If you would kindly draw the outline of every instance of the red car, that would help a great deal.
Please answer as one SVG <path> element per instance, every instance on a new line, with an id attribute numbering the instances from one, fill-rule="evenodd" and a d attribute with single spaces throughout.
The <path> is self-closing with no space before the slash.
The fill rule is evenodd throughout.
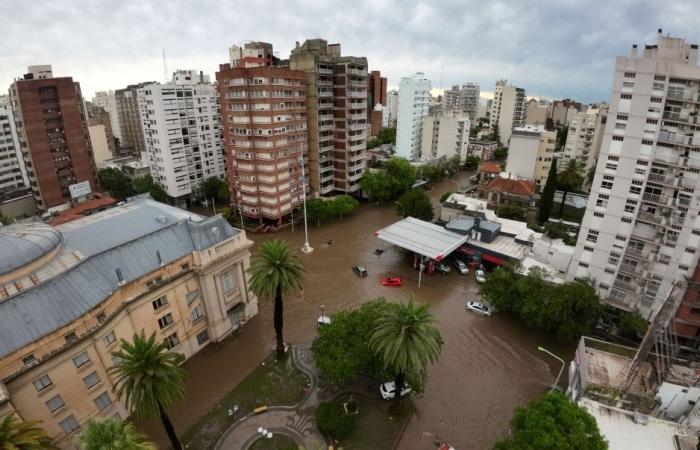
<path id="1" fill-rule="evenodd" d="M 380 281 L 383 286 L 402 286 L 402 280 L 399 276 L 395 276 L 393 277 L 382 277 Z"/>

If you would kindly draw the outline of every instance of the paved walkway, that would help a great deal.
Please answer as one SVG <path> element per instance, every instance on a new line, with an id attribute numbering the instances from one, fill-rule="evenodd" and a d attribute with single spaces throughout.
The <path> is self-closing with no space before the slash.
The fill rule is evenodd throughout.
<path id="1" fill-rule="evenodd" d="M 309 377 L 311 384 L 307 395 L 297 406 L 270 406 L 266 412 L 258 414 L 251 413 L 236 421 L 224 434 L 219 440 L 215 448 L 216 450 L 241 449 L 245 450 L 259 436 L 257 429 L 262 427 L 274 433 L 281 433 L 289 436 L 308 449 L 325 449 L 327 444 L 315 425 L 314 412 L 319 401 L 318 374 L 309 344 L 291 346 L 293 363 Z"/>

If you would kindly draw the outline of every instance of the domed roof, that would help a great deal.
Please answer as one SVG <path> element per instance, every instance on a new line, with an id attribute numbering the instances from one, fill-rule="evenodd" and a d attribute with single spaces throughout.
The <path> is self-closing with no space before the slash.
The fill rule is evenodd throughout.
<path id="1" fill-rule="evenodd" d="M 14 224 L 0 227 L 0 276 L 14 271 L 40 258 L 55 249 L 62 241 L 62 236 L 60 232 L 49 225 L 37 222 L 25 224 Z"/>

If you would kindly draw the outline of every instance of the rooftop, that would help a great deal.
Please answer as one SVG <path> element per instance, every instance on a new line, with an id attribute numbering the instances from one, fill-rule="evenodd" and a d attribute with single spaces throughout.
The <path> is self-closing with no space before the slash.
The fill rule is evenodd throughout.
<path id="1" fill-rule="evenodd" d="M 375 237 L 389 243 L 438 261 L 447 256 L 467 241 L 468 236 L 449 231 L 442 226 L 427 222 L 412 217 L 408 217 L 375 232 Z"/>
<path id="2" fill-rule="evenodd" d="M 51 226 L 38 222 L 24 224 L 14 224 L 0 227 L 0 269 L 0 276 L 11 273 L 33 262 L 49 253 L 61 244 L 62 238 L 61 234 Z"/>
<path id="3" fill-rule="evenodd" d="M 93 199 L 80 203 L 73 207 L 62 211 L 58 215 L 50 217 L 49 224 L 55 226 L 78 219 L 116 204 L 116 200 L 108 196 L 104 195 L 95 194 Z"/>
<path id="4" fill-rule="evenodd" d="M 500 164 L 496 162 L 484 162 L 480 164 L 479 168 L 479 172 L 492 173 L 496 174 L 500 174 L 502 170 Z"/>
<path id="5" fill-rule="evenodd" d="M 530 197 L 534 194 L 535 188 L 535 184 L 533 181 L 524 179 L 514 179 L 499 177 L 494 178 L 483 188 L 487 191 L 497 191 L 523 197 Z"/>

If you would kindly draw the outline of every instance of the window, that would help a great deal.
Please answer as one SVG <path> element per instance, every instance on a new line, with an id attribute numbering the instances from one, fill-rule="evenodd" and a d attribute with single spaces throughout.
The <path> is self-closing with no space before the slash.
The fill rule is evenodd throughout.
<path id="1" fill-rule="evenodd" d="M 179 340 L 176 332 L 163 339 L 165 344 L 168 349 L 172 349 L 174 347 L 179 344 Z"/>
<path id="2" fill-rule="evenodd" d="M 601 184 L 601 188 L 606 189 L 612 189 L 613 187 L 613 183 L 610 181 L 602 181 Z"/>
<path id="3" fill-rule="evenodd" d="M 583 262 L 579 262 L 579 266 L 581 267 L 588 268 L 589 266 L 589 264 Z"/>
<path id="4" fill-rule="evenodd" d="M 617 120 L 628 120 L 628 115 L 624 114 L 619 114 L 616 116 Z"/>
<path id="5" fill-rule="evenodd" d="M 209 330 L 204 330 L 197 334 L 196 338 L 199 345 L 203 345 L 205 343 L 209 340 L 208 331 Z"/>
<path id="6" fill-rule="evenodd" d="M 41 391 L 46 388 L 52 385 L 52 382 L 48 374 L 45 374 L 38 379 L 32 382 L 34 386 L 37 391 Z"/>
<path id="7" fill-rule="evenodd" d="M 617 156 L 610 155 L 609 157 L 608 155 L 608 161 L 619 161 L 619 157 Z"/>
<path id="8" fill-rule="evenodd" d="M 594 248 L 589 246 L 584 246 L 583 249 L 584 251 L 593 252 L 594 250 Z"/>
<path id="9" fill-rule="evenodd" d="M 108 407 L 112 404 L 112 401 L 107 392 L 105 392 L 101 394 L 101 395 L 94 399 L 94 402 L 97 407 L 99 411 L 102 411 Z"/>
<path id="10" fill-rule="evenodd" d="M 52 414 L 62 408 L 65 404 L 60 395 L 56 395 L 44 403 Z"/>
<path id="11" fill-rule="evenodd" d="M 78 338 L 75 332 L 70 332 L 64 336 L 65 340 L 66 343 L 71 344 L 77 341 L 79 339 Z"/>
<path id="12" fill-rule="evenodd" d="M 596 217 L 603 218 L 604 216 L 604 214 L 599 212 L 594 212 L 593 216 L 594 215 Z"/>
<path id="13" fill-rule="evenodd" d="M 622 99 L 628 99 L 628 100 L 632 98 L 632 95 L 630 94 L 621 94 L 620 97 Z"/>
<path id="14" fill-rule="evenodd" d="M 686 247 L 685 252 L 690 254 L 694 254 L 696 250 L 692 248 L 687 248 Z"/>
<path id="15" fill-rule="evenodd" d="M 24 365 L 27 366 L 31 366 L 36 364 L 38 362 L 37 361 L 33 354 L 30 354 L 22 359 Z"/>
<path id="16" fill-rule="evenodd" d="M 98 384 L 102 381 L 97 373 L 97 372 L 94 371 L 82 379 L 87 389 L 88 388 L 89 389 Z"/>
<path id="17" fill-rule="evenodd" d="M 642 141 L 642 145 L 653 145 L 653 141 L 652 140 L 648 140 L 644 139 Z M 639 160 L 638 163 L 639 165 Z"/>
<path id="18" fill-rule="evenodd" d="M 604 194 L 599 194 L 598 198 L 596 202 L 596 206 L 601 207 L 607 207 L 609 196 Z"/>
<path id="19" fill-rule="evenodd" d="M 612 162 L 608 162 L 605 167 L 606 169 L 615 170 L 616 170 L 618 166 L 617 164 Z"/>
<path id="20" fill-rule="evenodd" d="M 624 72 L 624 77 L 627 78 L 635 78 L 635 72 Z"/>
<path id="21" fill-rule="evenodd" d="M 616 234 L 615 239 L 618 240 L 622 241 L 626 241 L 627 238 L 623 235 L 619 234 Z"/>
<path id="22" fill-rule="evenodd" d="M 186 293 L 186 297 L 187 305 L 189 305 L 200 296 L 198 290 L 197 290 Z"/>
<path id="23" fill-rule="evenodd" d="M 84 352 L 73 358 L 74 365 L 75 363 L 76 368 L 78 368 L 84 365 L 90 361 L 90 359 L 87 353 L 88 352 Z"/>
<path id="24" fill-rule="evenodd" d="M 104 312 L 100 312 L 96 317 L 99 323 L 103 323 L 106 319 L 107 317 L 105 313 Z"/>
<path id="25" fill-rule="evenodd" d="M 624 137 L 620 136 L 614 136 L 613 135 L 612 140 L 620 141 L 624 141 Z"/>
<path id="26" fill-rule="evenodd" d="M 105 346 L 109 346 L 116 341 L 116 337 L 114 331 L 111 331 L 111 332 L 104 336 L 103 339 Z"/>
<path id="27" fill-rule="evenodd" d="M 666 80 L 666 76 L 664 75 L 655 75 L 654 78 L 655 81 L 664 81 Z"/>
<path id="28" fill-rule="evenodd" d="M 605 272 L 609 274 L 614 274 L 614 269 L 609 268 L 605 268 L 604 271 Z"/>
<path id="29" fill-rule="evenodd" d="M 627 203 L 624 208 L 624 211 L 629 213 L 633 213 L 635 211 L 636 205 L 636 201 L 634 204 L 630 202 L 634 202 L 635 201 L 627 200 Z"/>
<path id="30" fill-rule="evenodd" d="M 228 294 L 232 292 L 235 288 L 235 278 L 233 269 L 228 271 L 221 274 L 221 286 L 224 294 Z"/>
<path id="31" fill-rule="evenodd" d="M 615 265 L 618 263 L 621 256 L 621 255 L 617 253 L 611 252 L 608 259 L 608 263 L 611 264 Z"/>
<path id="32" fill-rule="evenodd" d="M 191 312 L 192 321 L 193 323 L 204 317 L 204 309 L 202 304 L 198 304 Z"/>
<path id="33" fill-rule="evenodd" d="M 629 193 L 634 194 L 640 194 L 642 188 L 638 186 L 631 186 L 629 190 Z"/>
<path id="34" fill-rule="evenodd" d="M 649 124 L 658 124 L 658 120 L 656 119 L 648 119 L 650 118 L 646 119 L 646 123 Z"/>
<path id="35" fill-rule="evenodd" d="M 689 269 L 689 267 L 685 265 L 679 265 L 679 270 L 684 271 L 688 271 Z"/>
<path id="36" fill-rule="evenodd" d="M 69 434 L 79 428 L 79 425 L 75 419 L 73 415 L 72 415 L 59 422 L 59 426 L 60 426 L 64 433 Z"/>
<path id="37" fill-rule="evenodd" d="M 117 365 L 121 363 L 122 362 L 122 358 L 118 356 L 114 355 L 116 356 L 112 356 L 111 360 L 112 360 L 113 365 Z"/>
<path id="38" fill-rule="evenodd" d="M 645 175 L 646 173 L 646 169 L 639 168 L 635 168 L 634 171 L 635 174 L 640 175 Z"/>
<path id="39" fill-rule="evenodd" d="M 694 230 L 696 229 L 692 230 L 692 234 L 695 235 L 700 235 L 700 230 Z"/>
<path id="40" fill-rule="evenodd" d="M 648 166 L 649 162 L 647 161 L 641 160 L 637 160 L 636 164 L 639 165 L 644 166 Z"/>
<path id="41" fill-rule="evenodd" d="M 163 280 L 161 276 L 158 276 L 148 281 L 146 284 L 147 287 L 150 288 L 154 287 L 161 283 Z"/>
<path id="42" fill-rule="evenodd" d="M 655 97 L 651 97 L 650 101 L 653 103 L 660 103 L 662 102 L 662 98 Z"/>
<path id="43" fill-rule="evenodd" d="M 588 241 L 595 242 L 593 243 L 597 242 L 597 237 L 598 239 L 599 232 L 595 230 L 590 230 L 587 235 L 587 236 L 586 240 Z"/>
<path id="44" fill-rule="evenodd" d="M 622 217 L 621 220 L 622 222 L 627 223 L 632 223 L 633 219 L 629 217 Z"/>
<path id="45" fill-rule="evenodd" d="M 167 296 L 162 296 L 152 301 L 152 305 L 154 310 L 157 310 L 167 305 L 168 305 Z"/>
<path id="46" fill-rule="evenodd" d="M 174 321 L 171 313 L 167 313 L 167 314 L 158 319 L 158 324 L 160 328 L 161 329 L 162 329 L 172 324 Z"/>

